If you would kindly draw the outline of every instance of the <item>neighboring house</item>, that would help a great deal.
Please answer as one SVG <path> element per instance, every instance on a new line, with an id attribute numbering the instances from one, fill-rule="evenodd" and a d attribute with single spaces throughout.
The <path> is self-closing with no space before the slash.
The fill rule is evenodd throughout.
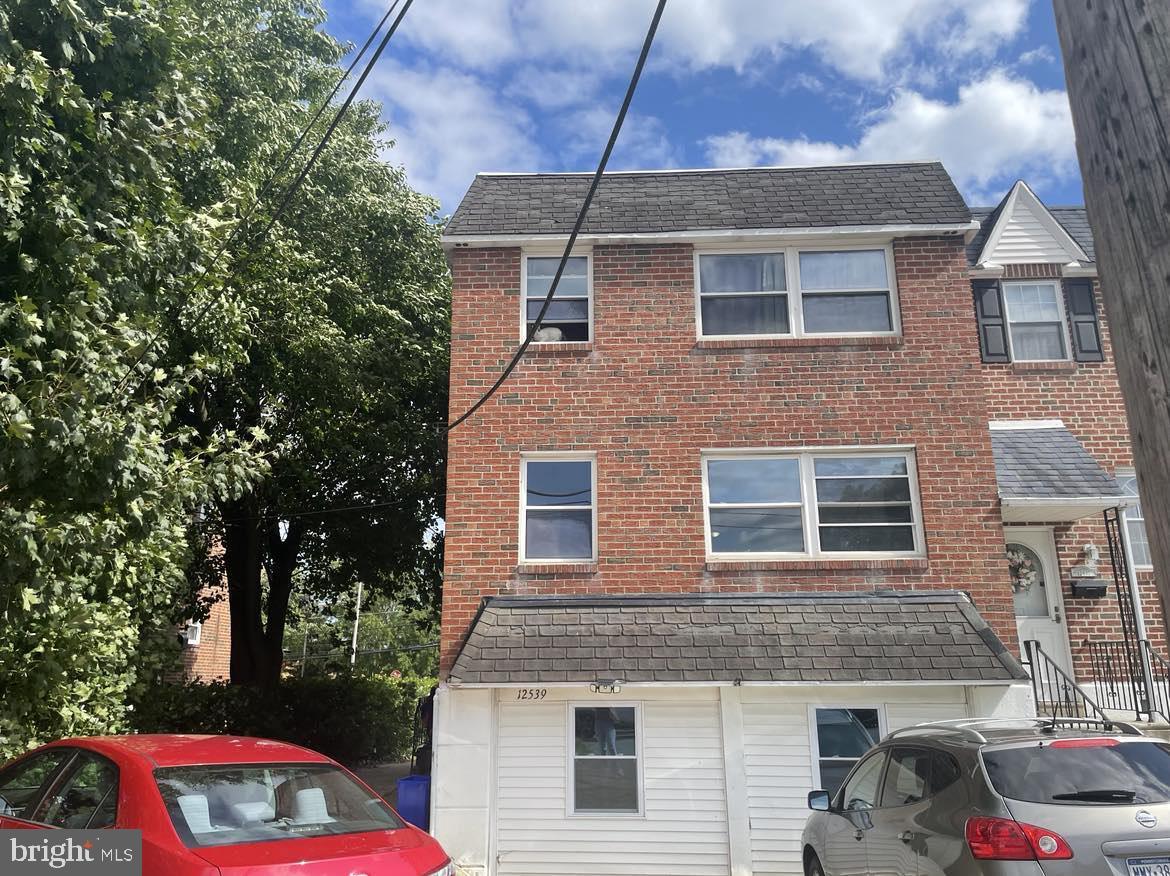
<path id="1" fill-rule="evenodd" d="M 970 211 L 937 162 L 812 168 L 613 173 L 602 183 L 537 341 L 495 400 L 450 434 L 442 649 L 433 774 L 432 828 L 465 874 L 799 874 L 806 791 L 837 786 L 870 741 L 895 728 L 925 720 L 1032 714 L 1034 690 L 1019 660 L 1021 636 L 1042 642 L 1040 699 L 1067 699 L 1057 667 L 1091 680 L 1081 639 L 1122 640 L 1136 654 L 1139 612 L 1114 582 L 1102 516 L 1126 504 L 1126 429 L 1099 304 L 1084 214 L 1064 220 L 1080 244 L 1020 185 L 996 211 Z M 538 309 L 590 179 L 584 174 L 478 175 L 444 234 L 453 274 L 451 411 L 460 414 L 496 379 Z M 1106 595 L 1060 599 L 1076 564 Z M 1161 651 L 1162 614 L 1143 575 L 1144 621 Z M 1101 552 L 1096 573 L 1080 550 L 1090 540 Z"/>
<path id="2" fill-rule="evenodd" d="M 202 621 L 191 621 L 176 630 L 181 642 L 180 666 L 166 677 L 168 681 L 177 682 L 199 681 L 203 682 L 226 681 L 230 676 L 230 611 L 226 592 L 215 593 L 209 590 L 203 595 L 218 598 L 209 605 L 207 618 Z"/>
<path id="3" fill-rule="evenodd" d="M 994 208 L 972 210 L 981 227 L 967 248 L 976 305 L 980 347 L 1006 536 L 1013 561 L 1030 563 L 1048 588 L 1026 587 L 1014 596 L 1021 637 L 1040 641 L 1046 653 L 1081 682 L 1100 706 L 1121 712 L 1141 711 L 1142 688 L 1131 683 L 1136 661 L 1139 676 L 1142 654 L 1134 654 L 1137 641 L 1149 639 L 1155 654 L 1166 656 L 1165 615 L 1156 589 L 1133 469 L 1128 424 L 1112 353 L 1112 345 L 1097 279 L 1093 241 L 1084 207 L 1046 207 L 1022 180 Z M 1107 585 L 1104 597 L 1079 596 L 1084 584 L 1083 574 Z M 1164 715 L 1168 707 L 1164 680 L 1149 693 Z M 1166 667 L 1154 656 L 1153 680 L 1165 679 Z M 1095 575 L 1089 554 L 1095 548 L 1100 556 Z M 1115 521 L 1112 509 L 1129 504 Z M 1110 557 L 1118 560 L 1116 581 Z M 1113 547 L 1103 515 L 1113 531 Z"/>

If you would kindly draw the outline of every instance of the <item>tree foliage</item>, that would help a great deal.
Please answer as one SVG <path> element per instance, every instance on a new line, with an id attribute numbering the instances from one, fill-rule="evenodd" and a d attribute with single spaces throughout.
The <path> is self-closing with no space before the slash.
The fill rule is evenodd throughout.
<path id="1" fill-rule="evenodd" d="M 381 157 L 387 148 L 378 105 L 359 102 L 345 117 L 305 184 L 262 241 L 252 242 L 231 286 L 248 313 L 247 361 L 203 383 L 188 413 L 191 424 L 213 436 L 221 431 L 261 428 L 272 438 L 271 474 L 239 497 L 225 497 L 208 510 L 207 545 L 222 545 L 232 616 L 232 678 L 236 682 L 270 684 L 279 679 L 285 623 L 294 585 L 324 596 L 346 591 L 359 579 L 375 590 L 435 599 L 442 539 L 432 533 L 442 504 L 445 442 L 438 425 L 445 419 L 449 282 L 433 201 L 410 190 L 402 173 Z M 194 187 L 226 187 L 226 180 L 251 180 L 254 186 L 269 175 L 278 153 L 270 144 L 288 143 L 305 122 L 306 106 L 318 106 L 336 79 L 341 47 L 319 30 L 320 19 L 310 8 L 268 0 L 262 10 L 244 8 L 199 50 L 217 98 L 207 123 L 218 133 L 191 180 Z"/>
<path id="2" fill-rule="evenodd" d="M 184 70 L 179 46 L 200 30 L 197 18 L 132 0 L 8 1 L 0 11 L 0 569 L 0 756 L 54 735 L 110 730 L 124 725 L 123 705 L 142 628 L 150 634 L 166 624 L 188 555 L 187 523 L 191 507 L 237 494 L 263 470 L 256 432 L 223 429 L 200 434 L 174 420 L 190 384 L 229 368 L 243 357 L 244 310 L 228 297 L 213 305 L 209 320 L 186 328 L 190 350 L 166 364 L 149 355 L 136 373 L 130 373 L 150 336 L 169 327 L 191 279 L 208 268 L 208 257 L 232 217 L 233 202 L 195 202 L 184 197 L 175 169 L 205 148 L 208 132 L 201 121 L 210 97 Z"/>
<path id="3" fill-rule="evenodd" d="M 220 265 L 211 262 L 285 149 L 337 77 L 342 47 L 320 29 L 324 16 L 315 2 L 272 0 L 2 0 L 0 10 L 0 698 L 0 756 L 53 736 L 122 729 L 126 692 L 163 651 L 140 644 L 174 638 L 170 626 L 191 608 L 193 561 L 204 562 L 219 536 L 239 599 L 243 642 L 271 666 L 264 627 L 281 621 L 281 599 L 264 599 L 285 570 L 301 565 L 323 588 L 373 566 L 372 581 L 388 587 L 436 567 L 426 538 L 440 503 L 442 444 L 430 423 L 442 418 L 447 290 L 432 202 L 415 194 L 384 160 L 377 106 L 357 106 L 286 215 L 260 246 L 252 243 L 266 216 L 258 214 Z M 385 502 L 385 514 L 295 517 L 302 509 Z"/>

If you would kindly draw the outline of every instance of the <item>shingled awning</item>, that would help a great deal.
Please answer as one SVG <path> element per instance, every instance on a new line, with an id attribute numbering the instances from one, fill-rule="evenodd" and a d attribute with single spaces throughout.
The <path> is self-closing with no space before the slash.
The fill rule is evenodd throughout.
<path id="1" fill-rule="evenodd" d="M 945 227 L 973 232 L 976 226 L 965 203 L 943 166 L 938 161 L 881 164 L 720 170 L 674 170 L 607 173 L 600 184 L 583 227 L 583 235 L 653 234 L 714 231 L 906 226 Z M 571 230 L 593 174 L 562 173 L 478 174 L 443 232 L 445 242 L 452 243 L 491 236 L 565 235 Z"/>
<path id="2" fill-rule="evenodd" d="M 484 602 L 449 677 L 453 684 L 520 684 L 583 683 L 616 678 L 623 683 L 783 682 L 952 681 L 958 683 L 1023 680 L 1028 676 L 963 593 L 953 591 L 885 592 L 836 594 L 674 594 L 559 597 L 488 597 Z"/>
<path id="3" fill-rule="evenodd" d="M 1007 522 L 1068 522 L 1128 504 L 1123 489 L 1116 479 L 1101 467 L 1094 457 L 1060 421 L 995 421 L 990 426 L 1003 519 Z"/>

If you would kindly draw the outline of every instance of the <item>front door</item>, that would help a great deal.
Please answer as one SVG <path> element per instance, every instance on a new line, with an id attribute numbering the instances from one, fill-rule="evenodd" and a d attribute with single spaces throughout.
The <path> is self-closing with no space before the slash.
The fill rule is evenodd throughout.
<path id="1" fill-rule="evenodd" d="M 1005 527 L 1005 540 L 1013 591 L 1016 621 L 1023 655 L 1023 641 L 1035 640 L 1050 659 L 1071 677 L 1073 673 L 1067 632 L 1064 622 L 1064 612 L 1053 532 L 1050 527 Z"/>

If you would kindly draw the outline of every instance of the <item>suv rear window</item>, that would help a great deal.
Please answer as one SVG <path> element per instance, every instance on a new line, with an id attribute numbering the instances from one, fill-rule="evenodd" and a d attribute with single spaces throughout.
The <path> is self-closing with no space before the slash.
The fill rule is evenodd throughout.
<path id="1" fill-rule="evenodd" d="M 282 764 L 247 766 L 202 766 L 156 769 L 155 778 L 176 831 L 188 847 L 214 846 L 400 829 L 404 825 L 387 804 L 366 791 L 341 770 L 330 765 Z"/>
<path id="2" fill-rule="evenodd" d="M 1051 743 L 1001 749 L 984 749 L 981 754 L 986 771 L 995 790 L 1006 798 L 1029 802 L 1081 805 L 1123 804 L 1151 804 L 1170 800 L 1170 745 L 1162 742 L 1146 741 L 1122 742 L 1102 741 L 1098 744 L 1082 740 L 1067 740 L 1064 746 L 1059 739 L 1055 745 Z"/>

